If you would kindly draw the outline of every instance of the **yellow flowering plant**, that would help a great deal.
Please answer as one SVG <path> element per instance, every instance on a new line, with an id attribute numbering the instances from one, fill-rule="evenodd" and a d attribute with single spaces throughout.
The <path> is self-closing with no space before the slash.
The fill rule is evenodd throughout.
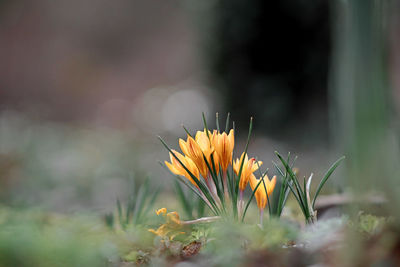
<path id="1" fill-rule="evenodd" d="M 225 130 L 222 132 L 219 126 L 218 113 L 216 119 L 216 129 L 212 131 L 208 129 L 206 120 L 203 113 L 204 129 L 201 131 L 197 131 L 194 136 L 184 127 L 187 134 L 186 140 L 179 139 L 179 144 L 182 154 L 170 148 L 160 136 L 159 139 L 167 149 L 170 155 L 170 161 L 164 161 L 167 167 L 178 179 L 195 193 L 208 207 L 214 215 L 225 217 L 233 215 L 233 217 L 243 221 L 248 207 L 253 197 L 255 196 L 262 217 L 265 206 L 269 203 L 268 197 L 273 191 L 275 186 L 276 176 L 270 182 L 267 176 L 265 179 L 265 174 L 258 179 L 252 174 L 262 165 L 262 161 L 258 161 L 254 158 L 250 158 L 247 154 L 247 150 L 252 129 L 252 118 L 250 119 L 249 132 L 245 148 L 239 159 L 234 160 L 233 155 L 235 142 L 234 138 L 235 132 L 234 128 L 229 130 L 229 113 L 225 125 Z M 244 210 L 244 191 L 250 183 L 252 194 Z M 262 184 L 262 189 L 258 187 Z"/>
<path id="2" fill-rule="evenodd" d="M 263 174 L 260 169 L 263 162 L 248 156 L 247 151 L 252 129 L 253 121 L 251 117 L 247 141 L 244 150 L 239 159 L 234 159 L 233 155 L 235 142 L 234 138 L 235 130 L 229 128 L 229 113 L 226 121 L 225 130 L 221 132 L 217 112 L 216 121 L 216 130 L 209 131 L 206 120 L 203 113 L 204 129 L 196 132 L 194 136 L 184 127 L 187 134 L 186 140 L 178 139 L 182 154 L 172 149 L 159 136 L 160 140 L 170 153 L 170 162 L 164 161 L 167 168 L 184 184 L 193 191 L 217 217 L 228 217 L 232 215 L 243 222 L 252 199 L 255 197 L 260 214 L 260 221 L 262 225 L 264 209 L 268 206 L 269 216 L 280 217 L 290 192 L 292 192 L 304 215 L 307 223 L 312 223 L 316 221 L 317 215 L 314 209 L 315 202 L 323 186 L 340 163 L 345 158 L 343 157 L 336 161 L 327 172 L 318 186 L 312 200 L 310 193 L 312 174 L 308 180 L 304 179 L 302 188 L 298 181 L 296 168 L 292 168 L 296 159 L 291 161 L 289 152 L 286 161 L 278 152 L 274 152 L 284 167 L 279 167 L 276 163 L 272 162 L 281 178 L 278 183 L 277 177 L 273 176 L 271 180 L 267 176 L 268 168 Z M 246 205 L 244 205 L 244 192 L 249 184 L 252 191 L 252 193 Z M 182 190 L 178 191 L 181 199 L 185 199 Z M 270 197 L 277 185 L 277 189 L 274 197 Z M 186 207 L 187 213 L 191 214 L 190 208 Z M 259 179 L 254 175 L 257 170 Z"/>

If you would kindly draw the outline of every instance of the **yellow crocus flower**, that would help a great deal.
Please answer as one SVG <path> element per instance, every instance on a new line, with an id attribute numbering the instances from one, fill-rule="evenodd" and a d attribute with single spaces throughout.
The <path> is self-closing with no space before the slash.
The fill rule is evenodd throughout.
<path id="1" fill-rule="evenodd" d="M 189 181 L 197 187 L 197 186 L 196 182 L 192 179 L 191 175 L 187 172 L 175 157 L 170 153 L 170 157 L 171 163 L 165 161 L 166 166 L 169 168 L 172 173 L 186 177 Z M 199 171 L 196 165 L 195 164 L 189 157 L 185 156 L 174 150 L 172 150 L 172 151 L 187 169 L 198 179 L 199 179 Z"/>
<path id="2" fill-rule="evenodd" d="M 275 187 L 276 183 L 276 176 L 274 176 L 270 181 L 267 175 L 265 175 L 263 179 L 265 183 L 265 188 L 263 182 L 259 185 L 255 194 L 257 205 L 260 210 L 260 211 L 264 209 L 268 202 L 269 197 L 272 193 Z M 253 192 L 255 188 L 260 181 L 260 180 L 255 177 L 252 173 L 249 180 L 250 186 L 252 188 Z M 267 197 L 268 194 L 268 198 Z"/>
<path id="3" fill-rule="evenodd" d="M 221 134 L 218 133 L 213 136 L 213 145 L 215 149 L 218 160 L 222 168 L 223 172 L 225 172 L 232 161 L 232 154 L 234 147 L 234 133 L 233 129 L 231 129 L 228 135 L 224 132 Z"/>
<path id="4" fill-rule="evenodd" d="M 215 129 L 212 134 L 210 133 L 212 132 L 208 131 L 208 136 L 205 128 L 204 131 L 197 131 L 195 138 L 196 141 L 199 145 L 211 168 L 212 170 L 213 168 L 211 159 L 211 155 L 213 155 L 213 158 L 216 172 L 218 173 L 219 169 L 219 165 L 218 158 L 217 154 L 213 152 L 215 152 L 215 147 L 212 145 L 214 144 L 213 140 L 215 140 L 217 136 L 217 132 Z"/>
<path id="5" fill-rule="evenodd" d="M 170 239 L 170 240 L 174 239 L 175 236 L 179 234 L 184 234 L 180 230 L 183 226 L 180 220 L 180 216 L 177 212 L 173 212 L 165 213 L 167 212 L 166 208 L 163 208 L 156 211 L 157 215 L 161 214 L 166 217 L 166 223 L 161 225 L 157 230 L 152 229 L 148 229 L 148 231 L 153 233 L 161 237 Z"/>
<path id="6" fill-rule="evenodd" d="M 256 171 L 263 163 L 262 161 L 258 161 L 258 162 L 253 158 L 252 157 L 249 161 L 247 154 L 242 153 L 240 160 L 236 159 L 233 163 L 233 168 L 236 175 L 239 175 L 240 167 L 244 157 L 244 159 L 242 171 L 239 183 L 239 189 L 240 191 L 244 191 L 249 181 L 250 177 L 254 171 Z"/>
<path id="7" fill-rule="evenodd" d="M 179 144 L 181 149 L 183 153 L 191 159 L 195 164 L 199 170 L 201 175 L 207 180 L 208 169 L 207 165 L 204 159 L 204 156 L 208 162 L 211 167 L 211 155 L 214 151 L 214 148 L 210 139 L 212 139 L 214 134 L 208 131 L 209 135 L 207 136 L 206 128 L 204 131 L 197 131 L 194 139 L 190 136 L 188 136 L 186 143 L 183 139 L 179 139 Z M 217 162 L 216 162 L 216 170 L 218 167 Z M 215 162 L 218 159 L 214 159 Z"/>

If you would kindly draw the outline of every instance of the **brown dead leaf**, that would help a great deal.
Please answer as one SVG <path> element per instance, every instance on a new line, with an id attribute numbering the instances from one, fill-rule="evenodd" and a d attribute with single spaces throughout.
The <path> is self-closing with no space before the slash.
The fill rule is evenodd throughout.
<path id="1" fill-rule="evenodd" d="M 182 248 L 181 255 L 183 257 L 190 257 L 198 254 L 202 246 L 202 243 L 198 241 L 194 241 L 190 243 Z"/>

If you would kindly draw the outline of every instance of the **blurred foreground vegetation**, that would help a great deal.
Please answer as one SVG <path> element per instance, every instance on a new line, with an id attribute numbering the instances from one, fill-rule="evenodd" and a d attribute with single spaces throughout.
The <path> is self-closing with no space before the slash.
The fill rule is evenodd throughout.
<path id="1" fill-rule="evenodd" d="M 209 224 L 198 224 L 182 228 L 182 233 L 171 240 L 158 237 L 148 231 L 148 227 L 156 227 L 162 220 L 154 215 L 143 225 L 130 226 L 124 231 L 116 225 L 109 227 L 97 216 L 79 215 L 69 216 L 42 212 L 38 210 L 14 210 L 3 207 L 0 210 L 0 266 L 134 266 L 144 264 L 154 266 L 174 264 L 184 261 L 202 265 L 217 266 L 305 266 L 318 263 L 330 266 L 363 266 L 367 263 L 382 266 L 397 266 L 400 262 L 398 256 L 400 245 L 399 229 L 393 227 L 393 221 L 384 218 L 361 214 L 352 220 L 346 217 L 338 218 L 319 222 L 302 230 L 294 221 L 267 220 L 262 227 L 252 224 L 240 224 L 226 221 Z M 362 241 L 363 256 L 355 255 L 351 261 L 347 262 L 346 257 L 336 258 L 350 247 L 349 236 L 358 235 Z"/>

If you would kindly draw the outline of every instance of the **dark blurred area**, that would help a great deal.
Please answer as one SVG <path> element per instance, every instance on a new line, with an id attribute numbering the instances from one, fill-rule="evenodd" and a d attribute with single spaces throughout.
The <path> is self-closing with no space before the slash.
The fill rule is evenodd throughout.
<path id="1" fill-rule="evenodd" d="M 224 105 L 223 110 L 232 112 L 241 125 L 246 125 L 250 116 L 256 116 L 256 129 L 275 138 L 286 141 L 295 138 L 297 142 L 310 141 L 310 128 L 319 128 L 318 133 L 313 135 L 313 142 L 326 142 L 328 125 L 327 114 L 327 85 L 331 44 L 330 10 L 329 1 L 269 1 L 255 0 L 251 2 L 240 0 L 215 1 L 209 12 L 213 15 L 211 24 L 205 34 L 207 42 L 206 51 L 209 59 L 208 63 L 211 80 L 221 92 L 221 100 Z"/>

